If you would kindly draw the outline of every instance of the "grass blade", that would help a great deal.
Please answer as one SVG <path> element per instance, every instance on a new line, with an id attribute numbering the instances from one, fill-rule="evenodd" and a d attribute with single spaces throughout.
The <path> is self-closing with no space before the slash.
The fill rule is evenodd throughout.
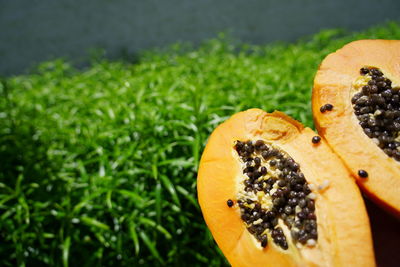
<path id="1" fill-rule="evenodd" d="M 135 254 L 136 256 L 139 255 L 140 247 L 138 236 L 136 231 L 136 227 L 134 223 L 132 222 L 131 221 L 129 225 L 130 235 L 134 245 Z"/>
<path id="2" fill-rule="evenodd" d="M 140 231 L 139 234 L 140 237 L 143 241 L 146 246 L 147 246 L 151 253 L 160 263 L 164 265 L 164 261 L 163 260 L 159 254 L 157 249 L 153 243 L 149 238 L 145 232 L 144 231 Z"/>
<path id="3" fill-rule="evenodd" d="M 161 225 L 155 224 L 157 223 L 149 219 L 145 218 L 140 218 L 139 220 L 142 224 L 147 225 L 158 230 L 160 232 L 167 238 L 165 239 L 171 239 L 172 237 L 170 233 L 163 227 Z"/>
<path id="4" fill-rule="evenodd" d="M 162 209 L 161 196 L 162 192 L 161 191 L 161 185 L 158 181 L 157 184 L 155 188 L 155 197 L 156 201 L 155 203 L 156 209 L 155 207 L 156 214 L 157 224 L 160 224 L 161 222 Z"/>
<path id="5" fill-rule="evenodd" d="M 176 192 L 175 188 L 172 183 L 167 176 L 163 175 L 160 175 L 160 178 L 168 192 L 169 192 L 173 200 L 179 207 L 181 206 L 180 203 L 179 198 Z"/>
<path id="6" fill-rule="evenodd" d="M 97 220 L 86 216 L 82 216 L 81 218 L 80 216 L 80 221 L 85 224 L 89 226 L 95 227 L 95 228 L 107 231 L 111 230 L 109 229 L 111 228 L 107 225 Z"/>
<path id="7" fill-rule="evenodd" d="M 182 194 L 192 205 L 198 209 L 199 209 L 198 203 L 194 197 L 184 188 L 179 185 L 176 188 L 178 192 Z"/>
<path id="8" fill-rule="evenodd" d="M 63 265 L 64 267 L 68 267 L 69 255 L 70 247 L 71 243 L 71 239 L 69 235 L 64 241 L 63 243 L 62 250 L 62 255 Z"/>

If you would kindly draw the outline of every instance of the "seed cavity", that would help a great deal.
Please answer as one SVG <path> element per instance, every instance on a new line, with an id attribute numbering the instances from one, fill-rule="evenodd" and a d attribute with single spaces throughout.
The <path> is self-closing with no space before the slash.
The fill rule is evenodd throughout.
<path id="1" fill-rule="evenodd" d="M 360 68 L 360 77 L 353 83 L 354 93 L 351 100 L 354 112 L 365 134 L 376 144 L 381 148 L 386 155 L 400 162 L 400 138 L 399 134 L 400 130 L 400 92 L 398 87 L 394 87 L 391 80 L 384 76 L 383 72 L 379 68 L 366 67 Z"/>
<path id="2" fill-rule="evenodd" d="M 261 247 L 267 247 L 269 237 L 276 245 L 285 250 L 289 247 L 290 239 L 294 244 L 301 245 L 309 245 L 308 241 L 316 243 L 318 238 L 317 225 L 315 210 L 315 204 L 316 194 L 312 192 L 315 186 L 311 189 L 300 169 L 300 165 L 296 162 L 285 152 L 278 148 L 261 140 L 253 141 L 250 140 L 246 141 L 236 141 L 234 146 L 239 156 L 243 171 L 242 181 L 240 183 L 240 189 L 237 198 L 237 202 L 240 209 L 241 218 L 244 222 L 248 231 L 260 242 Z M 287 237 L 281 227 L 287 228 L 290 233 Z"/>

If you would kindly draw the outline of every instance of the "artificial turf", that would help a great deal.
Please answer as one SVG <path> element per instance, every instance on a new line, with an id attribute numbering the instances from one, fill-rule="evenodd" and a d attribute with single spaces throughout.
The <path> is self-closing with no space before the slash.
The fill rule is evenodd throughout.
<path id="1" fill-rule="evenodd" d="M 149 51 L 140 54 L 135 61 L 121 60 L 93 59 L 89 67 L 77 69 L 64 59 L 43 63 L 28 74 L 1 78 L 0 89 L 0 250 L 1 266 L 81 265 L 128 266 L 146 265 L 197 266 L 218 266 L 227 264 L 208 231 L 201 215 L 196 196 L 196 173 L 200 157 L 208 136 L 216 126 L 234 113 L 248 108 L 257 107 L 268 111 L 281 110 L 313 128 L 310 106 L 310 99 L 313 77 L 323 57 L 352 40 L 370 38 L 400 39 L 400 24 L 392 22 L 362 32 L 352 33 L 341 30 L 327 30 L 293 43 L 276 43 L 264 45 L 249 45 L 224 37 L 209 40 L 196 47 L 180 43 L 166 49 Z"/>

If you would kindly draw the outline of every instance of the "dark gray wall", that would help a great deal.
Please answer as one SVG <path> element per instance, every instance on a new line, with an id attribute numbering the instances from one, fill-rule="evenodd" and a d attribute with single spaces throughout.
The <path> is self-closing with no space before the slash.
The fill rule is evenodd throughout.
<path id="1" fill-rule="evenodd" d="M 301 36 L 314 33 L 324 28 L 341 27 L 353 30 L 359 30 L 387 20 L 398 20 L 400 12 L 400 0 L 250 0 L 116 0 L 0 0 L 0 74 L 9 74 L 21 72 L 38 62 L 56 57 L 65 57 L 77 60 L 85 58 L 90 48 L 105 48 L 109 57 L 114 57 L 122 51 L 135 52 L 148 48 L 164 46 L 182 40 L 195 42 L 212 37 L 222 31 L 230 31 L 235 38 L 254 43 L 263 43 L 276 40 L 294 40 Z"/>

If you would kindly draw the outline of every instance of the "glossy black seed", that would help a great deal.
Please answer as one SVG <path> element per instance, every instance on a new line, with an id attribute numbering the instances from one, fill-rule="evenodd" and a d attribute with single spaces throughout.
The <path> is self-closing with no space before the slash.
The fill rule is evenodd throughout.
<path id="1" fill-rule="evenodd" d="M 308 224 L 314 229 L 318 228 L 317 227 L 317 225 L 316 220 L 308 220 Z"/>
<path id="2" fill-rule="evenodd" d="M 284 211 L 287 215 L 291 215 L 293 212 L 293 211 L 292 207 L 288 206 L 285 206 Z"/>
<path id="3" fill-rule="evenodd" d="M 319 238 L 318 237 L 318 233 L 316 229 L 312 229 L 309 234 L 310 236 L 310 238 L 315 239 Z"/>
<path id="4" fill-rule="evenodd" d="M 254 171 L 253 174 L 254 179 L 256 179 L 260 177 L 261 176 L 262 176 L 261 172 L 259 171 Z"/>
<path id="5" fill-rule="evenodd" d="M 260 171 L 262 175 L 266 175 L 267 173 L 267 168 L 264 166 L 263 165 L 260 169 Z"/>
<path id="6" fill-rule="evenodd" d="M 300 228 L 301 227 L 303 223 L 299 220 L 297 220 L 296 222 L 295 220 L 294 226 L 298 228 Z"/>
<path id="7" fill-rule="evenodd" d="M 247 176 L 251 179 L 255 178 L 254 177 L 254 172 L 247 172 Z"/>
<path id="8" fill-rule="evenodd" d="M 300 199 L 298 204 L 300 208 L 304 208 L 307 204 L 305 199 L 303 198 L 301 199 Z"/>
<path id="9" fill-rule="evenodd" d="M 305 198 L 306 194 L 303 192 L 299 192 L 298 191 L 297 196 L 299 199 L 304 198 Z"/>
<path id="10" fill-rule="evenodd" d="M 325 104 L 325 107 L 326 111 L 331 111 L 333 109 L 333 105 L 328 103 L 329 104 Z"/>
<path id="11" fill-rule="evenodd" d="M 244 174 L 251 172 L 255 171 L 254 170 L 254 167 L 246 167 L 243 171 Z"/>
<path id="12" fill-rule="evenodd" d="M 268 240 L 267 235 L 262 235 L 261 238 L 261 245 L 262 247 L 266 247 L 268 243 Z"/>
<path id="13" fill-rule="evenodd" d="M 257 226 L 259 227 L 256 227 L 256 233 L 259 234 L 263 233 L 265 229 L 261 226 Z"/>
<path id="14" fill-rule="evenodd" d="M 304 207 L 302 211 L 305 215 L 309 215 L 307 214 L 311 211 L 306 207 L 305 208 Z"/>
<path id="15" fill-rule="evenodd" d="M 331 111 L 333 109 L 333 105 L 328 103 L 329 104 L 326 104 L 320 107 L 320 112 L 323 113 L 327 111 Z"/>
<path id="16" fill-rule="evenodd" d="M 306 195 L 310 193 L 311 193 L 311 191 L 307 184 L 304 184 L 303 187 L 303 191 Z"/>
<path id="17" fill-rule="evenodd" d="M 295 207 L 298 203 L 298 199 L 296 198 L 290 198 L 288 201 L 288 205 L 293 206 L 291 207 Z"/>
<path id="18" fill-rule="evenodd" d="M 246 152 L 249 153 L 253 153 L 254 151 L 254 146 L 246 144 L 245 149 Z"/>
<path id="19" fill-rule="evenodd" d="M 369 73 L 369 69 L 367 68 L 361 68 L 360 70 L 360 74 L 363 75 L 365 75 Z"/>
<path id="20" fill-rule="evenodd" d="M 284 169 L 284 164 L 282 162 L 278 162 L 276 166 L 277 169 L 282 170 Z"/>
<path id="21" fill-rule="evenodd" d="M 371 86 L 367 85 L 362 87 L 362 92 L 365 94 L 369 94 L 371 90 Z"/>
<path id="22" fill-rule="evenodd" d="M 274 199 L 273 200 L 273 204 L 274 206 L 278 206 L 278 207 L 284 204 L 284 199 L 279 197 Z"/>
<path id="23" fill-rule="evenodd" d="M 281 247 L 286 250 L 287 248 L 288 250 L 288 244 L 286 240 L 283 240 L 281 243 Z"/>
<path id="24" fill-rule="evenodd" d="M 303 212 L 302 211 L 298 213 L 297 212 L 297 217 L 300 219 L 304 219 L 308 216 Z"/>
<path id="25" fill-rule="evenodd" d="M 262 140 L 258 140 L 255 142 L 255 146 L 258 151 L 259 149 L 263 144 L 264 146 L 264 141 Z"/>
<path id="26" fill-rule="evenodd" d="M 383 81 L 378 81 L 380 82 L 377 82 L 376 86 L 381 89 L 384 89 L 385 88 L 387 84 Z"/>
<path id="27" fill-rule="evenodd" d="M 264 159 L 267 159 L 270 155 L 271 154 L 267 151 L 263 151 L 261 154 Z"/>
<path id="28" fill-rule="evenodd" d="M 243 221 L 248 221 L 250 217 L 251 216 L 246 213 L 242 213 L 241 218 Z"/>
<path id="29" fill-rule="evenodd" d="M 244 184 L 246 187 L 251 186 L 254 184 L 249 180 L 245 180 L 244 183 Z"/>
<path id="30" fill-rule="evenodd" d="M 319 136 L 314 136 L 312 139 L 312 143 L 314 144 L 318 144 L 321 140 L 321 137 Z"/>
<path id="31" fill-rule="evenodd" d="M 360 114 L 364 114 L 369 113 L 371 109 L 369 108 L 371 107 L 362 107 L 360 110 Z"/>
<path id="32" fill-rule="evenodd" d="M 256 228 L 253 226 L 251 226 L 247 228 L 250 233 L 252 234 L 256 233 Z"/>
<path id="33" fill-rule="evenodd" d="M 275 149 L 271 149 L 270 152 L 271 156 L 276 156 L 280 155 L 279 151 Z"/>
<path id="34" fill-rule="evenodd" d="M 234 202 L 230 199 L 228 199 L 227 202 L 228 207 L 232 207 L 234 204 Z"/>
<path id="35" fill-rule="evenodd" d="M 236 149 L 239 153 L 240 150 L 241 152 L 244 147 L 244 143 L 240 141 L 236 141 L 236 146 L 235 144 Z"/>
<path id="36" fill-rule="evenodd" d="M 293 190 L 297 191 L 298 192 L 302 191 L 303 189 L 303 185 L 301 184 L 296 184 L 293 186 Z"/>
<path id="37" fill-rule="evenodd" d="M 312 232 L 310 231 L 314 228 L 308 223 L 305 223 L 304 228 L 305 231 L 308 232 Z"/>
<path id="38" fill-rule="evenodd" d="M 294 162 L 293 162 L 290 167 L 292 167 L 290 168 L 294 171 L 297 171 L 299 168 L 300 167 L 298 163 Z"/>
<path id="39" fill-rule="evenodd" d="M 277 163 L 277 161 L 275 160 L 271 160 L 269 163 L 270 166 L 275 166 Z"/>
<path id="40" fill-rule="evenodd" d="M 279 187 L 283 187 L 287 185 L 285 184 L 287 184 L 285 180 L 279 180 L 278 185 Z"/>
<path id="41" fill-rule="evenodd" d="M 271 211 L 267 211 L 266 214 L 269 219 L 272 219 L 276 217 L 276 213 L 270 210 Z"/>
<path id="42" fill-rule="evenodd" d="M 311 220 L 315 220 L 316 218 L 316 217 L 315 213 L 312 212 L 307 215 L 307 219 Z"/>
<path id="43" fill-rule="evenodd" d="M 282 190 L 283 195 L 286 197 L 288 196 L 290 192 L 290 188 L 286 187 L 283 187 Z"/>
<path id="44" fill-rule="evenodd" d="M 370 88 L 369 92 L 372 94 L 379 92 L 378 91 L 378 87 L 375 85 L 371 85 Z"/>
<path id="45" fill-rule="evenodd" d="M 315 204 L 314 200 L 308 199 L 307 202 L 307 207 L 310 211 L 314 211 L 315 209 Z"/>
<path id="46" fill-rule="evenodd" d="M 373 68 L 370 70 L 371 74 L 372 74 L 376 76 L 382 76 L 383 74 L 381 71 L 375 68 Z"/>
<path id="47" fill-rule="evenodd" d="M 356 93 L 352 98 L 351 100 L 352 104 L 355 104 L 358 99 L 362 96 L 362 93 Z"/>
<path id="48" fill-rule="evenodd" d="M 268 178 L 266 181 L 268 184 L 273 185 L 276 181 L 276 179 L 272 178 Z"/>
<path id="49" fill-rule="evenodd" d="M 292 199 L 297 197 L 297 192 L 293 191 L 292 190 L 289 194 L 289 198 L 293 198 Z"/>
<path id="50" fill-rule="evenodd" d="M 271 223 L 269 222 L 263 222 L 262 226 L 266 229 L 271 227 Z M 264 217 L 263 220 L 265 221 Z"/>
<path id="51" fill-rule="evenodd" d="M 364 170 L 359 170 L 358 173 L 359 177 L 363 178 L 367 178 L 368 177 L 368 173 Z"/>
<path id="52" fill-rule="evenodd" d="M 307 241 L 309 239 L 307 234 L 306 234 L 299 236 L 298 241 L 303 244 L 305 244 Z"/>
<path id="53" fill-rule="evenodd" d="M 381 93 L 381 97 L 382 96 L 385 98 L 390 98 L 392 95 L 392 93 L 390 89 L 388 89 L 384 91 Z"/>
<path id="54" fill-rule="evenodd" d="M 304 185 L 306 181 L 304 177 L 304 176 L 298 176 L 295 180 L 297 184 L 303 185 L 303 183 Z M 303 190 L 305 194 L 307 194 L 306 191 Z M 303 187 L 304 189 L 304 186 Z"/>
<path id="55" fill-rule="evenodd" d="M 255 157 L 254 160 L 254 164 L 255 162 L 256 166 L 261 164 L 261 159 L 259 157 Z"/>
<path id="56" fill-rule="evenodd" d="M 277 238 L 275 237 L 279 236 L 279 232 L 278 229 L 274 229 L 271 233 L 271 235 L 273 238 Z"/>

